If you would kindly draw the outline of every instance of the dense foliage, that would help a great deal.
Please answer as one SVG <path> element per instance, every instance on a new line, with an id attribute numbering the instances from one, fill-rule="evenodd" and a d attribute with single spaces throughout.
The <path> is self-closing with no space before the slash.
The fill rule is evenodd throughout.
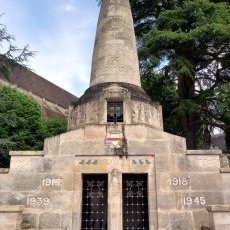
<path id="1" fill-rule="evenodd" d="M 230 93 L 229 89 L 230 79 L 230 10 L 229 1 L 193 0 L 173 0 L 169 1 L 161 0 L 130 0 L 134 18 L 136 34 L 139 48 L 139 53 L 141 73 L 143 78 L 143 86 L 153 99 L 160 101 L 163 106 L 164 118 L 164 123 L 166 131 L 181 135 L 187 138 L 187 142 L 188 148 L 193 149 L 205 144 L 210 145 L 210 135 L 214 128 L 219 128 L 225 132 L 227 142 L 229 148 L 230 130 Z"/>
<path id="2" fill-rule="evenodd" d="M 65 132 L 67 127 L 67 123 L 65 119 L 57 118 L 53 118 L 45 119 L 41 117 L 41 111 L 39 105 L 35 102 L 33 98 L 21 93 L 14 89 L 7 87 L 0 87 L 0 167 L 7 167 L 9 164 L 9 150 L 41 150 L 43 147 L 43 142 L 45 138 L 59 134 Z"/>

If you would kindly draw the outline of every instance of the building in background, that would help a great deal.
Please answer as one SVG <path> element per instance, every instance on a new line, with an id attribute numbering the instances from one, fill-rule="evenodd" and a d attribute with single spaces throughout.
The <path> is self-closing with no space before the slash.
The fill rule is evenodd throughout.
<path id="1" fill-rule="evenodd" d="M 47 117 L 56 117 L 54 116 L 63 117 L 68 117 L 68 109 L 70 105 L 78 100 L 78 98 L 72 94 L 66 91 L 60 87 L 52 83 L 31 71 L 20 67 L 16 67 L 12 72 L 8 79 L 0 78 L 0 85 L 4 85 L 14 87 L 20 91 L 29 95 L 33 97 L 38 103 L 41 106 L 42 116 Z"/>

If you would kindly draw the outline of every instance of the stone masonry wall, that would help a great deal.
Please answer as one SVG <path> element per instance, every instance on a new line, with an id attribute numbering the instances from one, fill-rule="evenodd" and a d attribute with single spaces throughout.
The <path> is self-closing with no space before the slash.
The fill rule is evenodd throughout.
<path id="1" fill-rule="evenodd" d="M 81 176 L 85 173 L 107 173 L 109 177 L 109 221 L 114 224 L 110 224 L 109 230 L 121 230 L 122 217 L 121 200 L 121 173 L 148 173 L 149 179 L 150 230 L 156 229 L 161 230 L 165 229 L 176 230 L 197 230 L 204 226 L 209 226 L 209 220 L 205 205 L 229 204 L 230 200 L 229 183 L 230 172 L 220 172 L 220 162 L 219 157 L 220 151 L 215 150 L 209 151 L 187 151 L 184 139 L 144 125 L 125 125 L 124 134 L 127 141 L 128 156 L 124 157 L 115 156 L 108 148 L 105 138 L 108 127 L 101 125 L 96 126 L 90 125 L 46 140 L 44 151 L 38 152 L 11 152 L 11 163 L 9 172 L 3 169 L 0 173 L 0 205 L 25 205 L 22 217 L 22 226 L 30 226 L 30 229 L 63 230 L 81 229 L 81 191 L 82 187 Z M 113 183 L 111 178 L 117 178 Z M 117 129 L 122 128 L 117 125 Z"/>

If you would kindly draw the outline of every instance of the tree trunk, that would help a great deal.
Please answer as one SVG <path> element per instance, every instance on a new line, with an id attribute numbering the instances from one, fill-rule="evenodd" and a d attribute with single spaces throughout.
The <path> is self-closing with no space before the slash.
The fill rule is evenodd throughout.
<path id="1" fill-rule="evenodd" d="M 181 120 L 183 135 L 186 138 L 187 146 L 188 149 L 196 149 L 197 145 L 196 144 L 196 127 L 197 119 L 198 117 L 196 113 L 192 112 L 186 112 L 184 113 L 186 114 L 182 115 Z M 187 99 L 191 99 L 192 96 L 193 98 L 195 91 L 195 84 L 193 79 L 189 77 L 185 76 L 180 76 L 178 79 L 178 96 L 180 101 L 186 100 Z"/>

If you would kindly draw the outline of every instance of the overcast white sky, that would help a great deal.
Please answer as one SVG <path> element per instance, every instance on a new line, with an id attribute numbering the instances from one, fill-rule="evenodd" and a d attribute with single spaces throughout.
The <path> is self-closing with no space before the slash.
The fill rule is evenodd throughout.
<path id="1" fill-rule="evenodd" d="M 89 85 L 91 66 L 91 60 L 96 30 L 96 27 L 99 10 L 96 0 L 0 0 L 0 14 L 5 13 L 0 19 L 0 23 L 5 24 L 9 33 L 15 36 L 17 46 L 22 47 L 28 44 L 31 50 L 38 51 L 35 57 L 30 60 L 29 64 L 34 72 L 75 95 L 79 96 L 87 89 Z"/>

